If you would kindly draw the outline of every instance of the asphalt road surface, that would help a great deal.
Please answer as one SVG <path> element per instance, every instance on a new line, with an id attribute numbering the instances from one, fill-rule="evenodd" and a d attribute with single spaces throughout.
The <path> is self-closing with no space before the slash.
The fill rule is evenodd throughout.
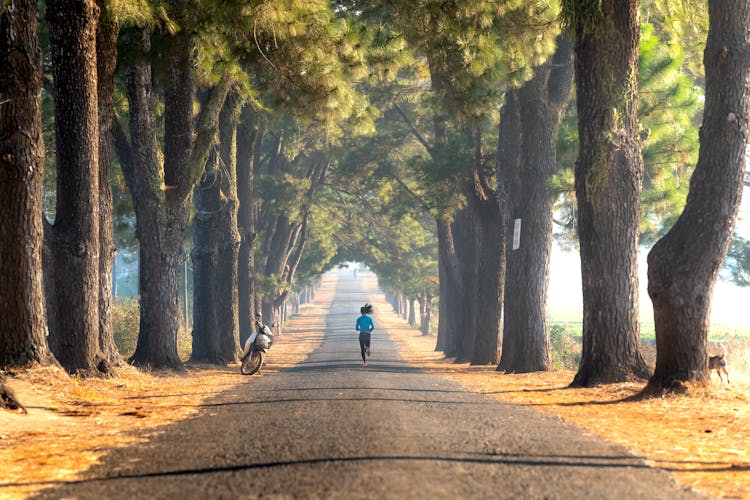
<path id="1" fill-rule="evenodd" d="M 575 498 L 697 498 L 696 494 L 675 484 L 665 472 L 651 468 L 619 446 L 608 443 L 554 417 L 465 390 L 458 385 L 423 372 L 401 359 L 387 332 L 375 329 L 370 367 L 362 368 L 354 324 L 360 305 L 370 299 L 349 271 L 341 272 L 321 347 L 296 368 L 247 379 L 243 384 L 207 403 L 196 418 L 168 425 L 146 443 L 114 450 L 79 481 L 51 486 L 39 498 L 379 498 L 398 499 L 421 498 Z"/>

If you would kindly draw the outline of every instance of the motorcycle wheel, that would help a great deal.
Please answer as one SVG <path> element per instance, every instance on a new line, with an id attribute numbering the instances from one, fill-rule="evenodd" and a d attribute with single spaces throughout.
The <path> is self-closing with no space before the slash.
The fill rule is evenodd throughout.
<path id="1" fill-rule="evenodd" d="M 261 369 L 264 359 L 263 353 L 260 351 L 254 351 L 251 355 L 246 357 L 242 362 L 241 367 L 241 373 L 244 375 L 252 375 L 256 373 Z"/>

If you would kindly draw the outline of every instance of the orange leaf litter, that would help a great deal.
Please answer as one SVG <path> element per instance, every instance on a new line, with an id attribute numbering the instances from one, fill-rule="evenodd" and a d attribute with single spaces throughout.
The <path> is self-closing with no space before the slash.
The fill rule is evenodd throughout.
<path id="1" fill-rule="evenodd" d="M 361 273 L 376 309 L 375 320 L 379 330 L 388 330 L 401 347 L 402 355 L 425 371 L 458 382 L 470 390 L 515 403 L 529 405 L 623 445 L 655 467 L 669 471 L 676 480 L 708 495 L 729 498 L 750 498 L 750 455 L 747 444 L 750 433 L 748 384 L 714 385 L 704 389 L 693 389 L 688 397 L 671 397 L 633 402 L 621 401 L 641 391 L 642 383 L 615 384 L 587 389 L 567 389 L 574 372 L 558 371 L 508 376 L 495 372 L 493 367 L 475 367 L 455 363 L 434 351 L 435 337 L 424 337 L 395 315 L 376 287 L 375 279 Z M 185 373 L 163 372 L 142 373 L 130 367 L 122 367 L 115 379 L 73 379 L 53 368 L 37 368 L 20 373 L 9 382 L 29 410 L 29 415 L 0 411 L 0 498 L 23 498 L 61 481 L 78 479 L 111 448 L 130 445 L 160 433 L 160 426 L 197 414 L 200 404 L 239 384 L 253 381 L 240 375 L 237 365 L 224 368 L 206 365 L 190 365 Z M 299 363 L 322 342 L 326 314 L 335 294 L 336 276 L 326 275 L 315 301 L 287 322 L 285 334 L 278 337 L 262 372 L 270 374 Z M 145 431 L 140 438 L 133 435 L 135 430 Z"/>

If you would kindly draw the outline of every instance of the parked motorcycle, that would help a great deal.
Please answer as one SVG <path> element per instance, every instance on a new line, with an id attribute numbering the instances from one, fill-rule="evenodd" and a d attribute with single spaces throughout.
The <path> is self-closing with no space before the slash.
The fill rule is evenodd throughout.
<path id="1" fill-rule="evenodd" d="M 252 333 L 245 343 L 240 361 L 241 365 L 240 370 L 243 375 L 252 375 L 260 371 L 263 364 L 266 353 L 273 343 L 273 334 L 270 328 L 262 322 L 261 314 L 256 314 L 255 324 L 256 326 L 256 331 Z"/>

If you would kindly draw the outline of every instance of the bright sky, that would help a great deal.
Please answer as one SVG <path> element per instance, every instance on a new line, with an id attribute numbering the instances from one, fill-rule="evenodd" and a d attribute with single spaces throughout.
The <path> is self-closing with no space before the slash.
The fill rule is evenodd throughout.
<path id="1" fill-rule="evenodd" d="M 548 303 L 548 313 L 552 321 L 563 321 L 580 322 L 582 318 L 582 299 L 580 271 L 580 261 L 578 253 L 564 252 L 554 245 L 551 260 L 550 283 Z M 747 309 L 750 304 L 750 287 L 742 288 L 730 283 L 719 280 L 715 286 L 712 303 L 712 328 L 725 331 L 729 329 L 750 331 L 750 315 Z M 640 309 L 642 322 L 653 323 L 653 307 L 647 292 L 646 263 L 647 251 L 642 251 L 639 260 Z M 737 222 L 737 230 L 741 236 L 750 239 L 750 188 L 744 193 L 740 216 Z"/>

